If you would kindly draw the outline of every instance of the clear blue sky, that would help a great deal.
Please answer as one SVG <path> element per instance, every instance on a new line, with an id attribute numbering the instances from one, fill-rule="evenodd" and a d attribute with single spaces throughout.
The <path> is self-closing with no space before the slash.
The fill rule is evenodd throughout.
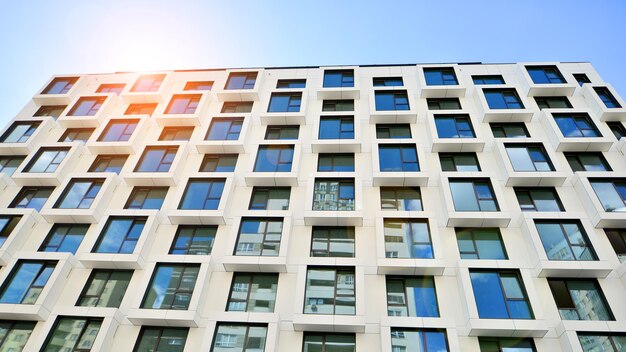
<path id="1" fill-rule="evenodd" d="M 352 64 L 446 62 L 591 61 L 604 79 L 615 86 L 622 96 L 626 95 L 626 1 L 620 0 L 542 0 L 376 1 L 318 0 L 314 1 L 226 0 L 219 1 L 199 0 L 4 0 L 0 14 L 0 125 L 15 115 L 52 74 L 164 69 Z"/>

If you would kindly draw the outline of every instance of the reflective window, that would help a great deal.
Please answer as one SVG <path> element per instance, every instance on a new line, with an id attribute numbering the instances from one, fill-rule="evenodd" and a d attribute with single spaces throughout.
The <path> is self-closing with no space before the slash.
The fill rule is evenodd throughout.
<path id="1" fill-rule="evenodd" d="M 410 107 L 407 92 L 403 90 L 401 91 L 392 91 L 387 90 L 383 91 L 375 91 L 375 105 L 377 111 L 389 111 L 410 110 Z"/>
<path id="2" fill-rule="evenodd" d="M 94 269 L 91 274 L 76 304 L 77 306 L 94 307 L 112 307 L 119 308 L 133 274 L 133 271 L 129 270 Z"/>
<path id="3" fill-rule="evenodd" d="M 78 77 L 58 77 L 53 79 L 51 83 L 40 93 L 43 94 L 65 94 L 69 92 L 69 91 L 74 85 L 78 81 Z"/>
<path id="4" fill-rule="evenodd" d="M 427 329 L 399 328 L 391 328 L 391 352 L 441 352 L 449 350 L 447 343 L 447 336 L 445 330 Z"/>
<path id="5" fill-rule="evenodd" d="M 130 104 L 124 114 L 125 115 L 147 115 L 152 116 L 152 115 L 158 104 L 154 103 L 145 103 L 143 104 Z"/>
<path id="6" fill-rule="evenodd" d="M 515 89 L 483 89 L 484 95 L 490 109 L 524 109 L 524 106 L 520 98 Z"/>
<path id="7" fill-rule="evenodd" d="M 290 172 L 292 168 L 292 164 L 294 155 L 294 145 L 260 145 L 258 151 L 253 172 Z"/>
<path id="8" fill-rule="evenodd" d="M 580 86 L 584 86 L 582 85 L 586 83 L 591 83 L 590 79 L 588 78 L 586 74 L 582 73 L 577 73 L 579 74 L 573 74 L 574 77 L 577 81 Z"/>
<path id="9" fill-rule="evenodd" d="M 140 308 L 149 309 L 160 309 L 187 310 L 192 296 L 196 281 L 200 268 L 199 264 L 168 264 L 158 263 L 155 267 L 151 280 Z"/>
<path id="10" fill-rule="evenodd" d="M 525 188 L 521 187 L 515 187 L 514 190 L 522 211 L 537 211 L 544 212 L 548 211 L 555 212 L 560 212 L 565 210 L 554 187 L 529 187 Z"/>
<path id="11" fill-rule="evenodd" d="M 403 86 L 403 81 L 402 77 L 374 77 L 373 80 L 373 85 L 374 87 L 395 86 Z"/>
<path id="12" fill-rule="evenodd" d="M 211 91 L 213 87 L 214 82 L 212 81 L 190 81 L 185 84 L 184 90 L 187 91 Z"/>
<path id="13" fill-rule="evenodd" d="M 71 180 L 61 196 L 54 206 L 54 208 L 69 209 L 86 209 L 90 208 L 103 185 L 104 181 L 103 179 L 75 179 Z"/>
<path id="14" fill-rule="evenodd" d="M 141 75 L 137 80 L 130 90 L 132 92 L 154 92 L 158 91 L 165 77 L 165 74 L 155 74 L 153 75 Z"/>
<path id="15" fill-rule="evenodd" d="M 69 142 L 78 141 L 84 143 L 89 139 L 92 134 L 94 130 L 93 128 L 67 128 L 63 134 L 60 138 L 58 142 Z"/>
<path id="16" fill-rule="evenodd" d="M 251 199 L 248 210 L 289 210 L 290 196 L 291 191 L 290 187 L 254 187 L 252 192 Z"/>
<path id="17" fill-rule="evenodd" d="M 626 262 L 626 229 L 604 229 L 606 235 L 621 263 Z"/>
<path id="18" fill-rule="evenodd" d="M 277 82 L 276 88 L 279 89 L 300 88 L 305 88 L 306 86 L 306 79 L 279 79 Z"/>
<path id="19" fill-rule="evenodd" d="M 386 276 L 387 302 L 387 306 L 388 316 L 433 317 L 439 317 L 439 312 L 434 279 L 432 276 L 414 277 L 404 277 Z"/>
<path id="20" fill-rule="evenodd" d="M 0 215 L 0 247 L 4 244 L 15 228 L 21 219 L 23 217 L 21 216 Z"/>
<path id="21" fill-rule="evenodd" d="M 355 272 L 353 267 L 344 267 L 340 268 L 330 267 L 308 267 L 307 274 L 305 295 L 304 310 L 304 314 L 323 314 L 346 315 L 355 315 Z"/>
<path id="22" fill-rule="evenodd" d="M 506 143 L 504 146 L 514 171 L 519 172 L 537 172 L 556 171 L 542 144 L 516 144 Z"/>
<path id="23" fill-rule="evenodd" d="M 5 156 L 0 156 L 0 172 L 4 173 L 8 176 L 12 176 L 17 169 L 21 164 L 25 158 L 24 156 L 15 156 L 7 155 Z"/>
<path id="24" fill-rule="evenodd" d="M 354 139 L 354 116 L 325 116 L 320 118 L 319 132 L 318 139 Z"/>
<path id="25" fill-rule="evenodd" d="M 235 73 L 230 73 L 225 87 L 226 90 L 243 89 L 253 89 L 255 85 L 257 76 L 257 72 L 237 72 Z"/>
<path id="26" fill-rule="evenodd" d="M 299 125 L 270 125 L 272 126 L 267 126 L 266 130 L 265 139 L 268 140 L 297 140 L 299 132 Z"/>
<path id="27" fill-rule="evenodd" d="M 319 153 L 318 156 L 318 167 L 317 171 L 324 172 L 353 172 L 355 169 L 354 153 Z"/>
<path id="28" fill-rule="evenodd" d="M 213 118 L 210 125 L 207 133 L 204 140 L 238 140 L 240 135 L 243 123 L 243 118 Z"/>
<path id="29" fill-rule="evenodd" d="M 276 294 L 278 283 L 278 274 L 244 273 L 234 273 L 229 297 L 226 309 L 228 311 L 255 312 L 265 312 L 270 313 L 274 312 Z"/>
<path id="30" fill-rule="evenodd" d="M 554 119 L 562 134 L 565 138 L 584 137 L 602 137 L 598 129 L 587 114 L 553 114 Z"/>
<path id="31" fill-rule="evenodd" d="M 607 321 L 614 320 L 612 313 L 596 279 L 547 279 L 562 320 L 592 320 Z"/>
<path id="32" fill-rule="evenodd" d="M 552 84 L 567 83 L 560 72 L 556 66 L 526 66 L 527 71 L 530 76 L 532 80 L 535 84 Z"/>
<path id="33" fill-rule="evenodd" d="M 1 143 L 25 143 L 40 125 L 41 121 L 17 121 L 12 123 L 10 127 L 6 130 L 0 138 Z"/>
<path id="34" fill-rule="evenodd" d="M 118 95 L 122 92 L 125 86 L 125 84 L 102 84 L 97 88 L 96 92 L 99 93 L 114 93 Z"/>
<path id="35" fill-rule="evenodd" d="M 128 254 L 133 253 L 147 221 L 147 217 L 132 217 L 110 216 L 91 253 L 107 253 Z"/>
<path id="36" fill-rule="evenodd" d="M 479 316 L 482 319 L 533 319 L 534 317 L 521 277 L 517 271 L 501 270 L 470 270 L 470 275 Z"/>
<path id="37" fill-rule="evenodd" d="M 608 109 L 609 108 L 620 108 L 622 107 L 607 87 L 594 87 L 595 92 L 597 93 L 599 97 Z"/>
<path id="38" fill-rule="evenodd" d="M 379 150 L 379 167 L 381 172 L 415 172 L 420 171 L 416 148 L 414 144 L 379 144 L 378 148 Z"/>
<path id="39" fill-rule="evenodd" d="M 318 179 L 315 180 L 314 189 L 313 210 L 330 211 L 354 211 L 355 187 L 353 179 Z"/>
<path id="40" fill-rule="evenodd" d="M 60 148 L 48 147 L 42 147 L 37 152 L 33 158 L 24 169 L 23 172 L 40 173 L 54 173 L 67 155 L 70 149 L 69 147 Z"/>
<path id="41" fill-rule="evenodd" d="M 381 207 L 382 210 L 416 211 L 421 211 L 423 210 L 421 193 L 419 187 L 380 187 Z"/>
<path id="42" fill-rule="evenodd" d="M 102 324 L 102 318 L 82 317 L 58 317 L 51 332 L 48 336 L 45 344 L 40 351 L 79 351 L 83 352 L 92 350 L 100 328 Z"/>
<path id="43" fill-rule="evenodd" d="M 540 97 L 534 97 L 535 100 L 540 110 L 545 109 L 556 109 L 573 108 L 567 97 L 563 96 L 554 96 L 550 97 L 546 96 Z"/>
<path id="44" fill-rule="evenodd" d="M 622 334 L 591 333 L 578 333 L 578 339 L 584 352 L 622 352 L 626 346 L 626 335 Z"/>
<path id="45" fill-rule="evenodd" d="M 409 124 L 376 124 L 376 138 L 381 139 L 408 139 L 412 137 L 410 126 Z"/>
<path id="46" fill-rule="evenodd" d="M 302 98 L 302 92 L 296 93 L 272 93 L 269 104 L 268 108 L 268 112 L 299 112 L 300 110 Z"/>
<path id="47" fill-rule="evenodd" d="M 323 101 L 322 111 L 326 111 L 324 112 L 331 111 L 354 111 L 354 100 L 349 100 L 345 99 L 347 100 L 323 100 Z"/>
<path id="48" fill-rule="evenodd" d="M 440 138 L 475 138 L 476 136 L 471 123 L 469 116 L 435 116 L 435 123 L 439 139 Z"/>
<path id="49" fill-rule="evenodd" d="M 456 171 L 460 172 L 477 171 L 481 171 L 480 165 L 476 155 L 476 153 L 439 153 L 439 157 L 442 169 L 442 171 Z"/>
<path id="50" fill-rule="evenodd" d="M 164 127 L 159 137 L 158 141 L 189 141 L 194 131 L 194 127 L 190 126 L 188 127 Z"/>
<path id="51" fill-rule="evenodd" d="M 200 100 L 202 96 L 199 94 L 193 94 L 191 95 L 173 95 L 164 113 L 167 114 L 194 114 L 199 104 Z"/>
<path id="52" fill-rule="evenodd" d="M 183 352 L 184 350 L 189 328 L 168 327 L 142 326 L 141 330 L 133 351 L 134 352 L 154 352 L 158 351 L 175 352 Z"/>
<path id="53" fill-rule="evenodd" d="M 456 211 L 499 211 L 498 203 L 489 180 L 477 179 L 450 179 L 449 183 L 452 196 Z"/>
<path id="54" fill-rule="evenodd" d="M 89 224 L 54 224 L 52 228 L 49 232 L 46 238 L 38 250 L 41 252 L 68 252 L 75 254 L 90 226 Z"/>
<path id="55" fill-rule="evenodd" d="M 425 77 L 426 85 L 432 86 L 437 85 L 458 85 L 458 81 L 453 68 L 425 68 L 423 69 Z"/>
<path id="56" fill-rule="evenodd" d="M 11 272 L 3 284 L 0 290 L 0 303 L 5 304 L 35 304 L 54 270 L 56 266 L 57 262 L 48 261 L 18 260 Z"/>
<path id="57" fill-rule="evenodd" d="M 392 219 L 386 218 L 384 221 L 384 230 L 385 254 L 386 258 L 425 258 L 430 259 L 434 257 L 428 222 L 427 219 Z"/>
<path id="58" fill-rule="evenodd" d="M 517 338 L 495 337 L 482 337 L 482 336 L 478 338 L 481 352 L 509 352 L 507 351 L 516 352 L 536 352 L 535 346 L 532 338 Z"/>
<path id="59" fill-rule="evenodd" d="M 227 323 L 221 322 L 217 324 L 211 349 L 210 352 L 261 352 L 265 351 L 265 347 L 267 331 L 267 325 L 253 324 L 249 324 Z"/>
<path id="60" fill-rule="evenodd" d="M 278 256 L 280 247 L 280 243 L 283 229 L 283 218 L 242 218 L 239 230 L 236 246 L 234 251 L 234 255 L 247 256 Z"/>
<path id="61" fill-rule="evenodd" d="M 22 188 L 10 205 L 9 208 L 32 208 L 40 211 L 43 206 L 49 198 L 53 191 L 55 187 L 22 187 Z"/>
<path id="62" fill-rule="evenodd" d="M 218 208 L 225 184 L 225 179 L 195 178 L 190 178 L 186 187 L 178 209 L 195 210 L 217 210 Z"/>
<path id="63" fill-rule="evenodd" d="M 128 158 L 128 155 L 113 154 L 115 155 L 98 155 L 90 167 L 88 171 L 91 172 L 113 172 L 119 175 Z"/>
<path id="64" fill-rule="evenodd" d="M 428 110 L 458 110 L 462 109 L 461 104 L 458 98 L 428 98 L 427 100 Z"/>
<path id="65" fill-rule="evenodd" d="M 354 227 L 342 227 L 320 226 L 314 226 L 312 229 L 312 239 L 310 257 L 355 257 L 355 231 Z"/>
<path id="66" fill-rule="evenodd" d="M 114 120 L 110 121 L 98 139 L 98 141 L 111 142 L 118 142 L 129 141 L 139 122 L 136 118 L 132 120 Z"/>
<path id="67" fill-rule="evenodd" d="M 589 179 L 591 185 L 598 199 L 606 212 L 626 212 L 626 180 L 620 179 Z"/>
<path id="68" fill-rule="evenodd" d="M 346 87 L 354 87 L 354 70 L 324 70 L 323 88 Z"/>
<path id="69" fill-rule="evenodd" d="M 41 117 L 48 116 L 56 118 L 58 118 L 61 114 L 66 108 L 68 106 L 64 105 L 44 105 L 39 108 L 33 115 L 35 117 Z"/>
<path id="70" fill-rule="evenodd" d="M 168 191 L 168 187 L 145 187 L 136 186 L 133 189 L 123 209 L 153 209 L 160 210 Z"/>
<path id="71" fill-rule="evenodd" d="M 474 84 L 477 85 L 490 85 L 505 84 L 505 82 L 502 76 L 500 75 L 473 75 L 472 78 Z"/>
<path id="72" fill-rule="evenodd" d="M 178 146 L 172 146 L 162 147 L 156 146 L 147 146 L 144 151 L 133 172 L 169 172 L 178 150 Z"/>
<path id="73" fill-rule="evenodd" d="M 317 333 L 305 332 L 303 336 L 303 352 L 356 352 L 356 340 L 354 334 L 323 333 Z"/>
<path id="74" fill-rule="evenodd" d="M 250 113 L 252 109 L 253 105 L 254 102 L 250 101 L 246 101 L 242 102 L 224 102 L 223 107 L 222 105 L 221 113 Z"/>
<path id="75" fill-rule="evenodd" d="M 570 166 L 574 172 L 581 171 L 612 171 L 611 167 L 606 160 L 601 152 L 565 152 L 564 154 Z"/>
<path id="76" fill-rule="evenodd" d="M 455 231 L 461 259 L 490 259 L 503 260 L 508 259 L 508 257 L 501 235 L 499 228 L 456 228 Z"/>
<path id="77" fill-rule="evenodd" d="M 94 116 L 98 111 L 106 99 L 106 97 L 82 97 L 78 99 L 78 100 L 68 113 L 67 116 Z"/>
<path id="78" fill-rule="evenodd" d="M 619 140 L 624 137 L 626 137 L 626 128 L 621 121 L 608 121 L 610 122 L 606 122 L 606 123 L 609 128 L 613 133 L 616 139 Z"/>
<path id="79" fill-rule="evenodd" d="M 200 167 L 199 172 L 234 172 L 237 162 L 238 158 L 238 154 L 205 154 Z"/>
<path id="80" fill-rule="evenodd" d="M 0 350 L 12 352 L 21 352 L 26 344 L 37 322 L 23 321 L 14 321 L 0 320 Z"/>
<path id="81" fill-rule="evenodd" d="M 549 260 L 570 260 L 589 261 L 598 260 L 595 252 L 579 220 L 535 220 L 535 224 L 547 256 Z"/>
<path id="82" fill-rule="evenodd" d="M 179 225 L 176 234 L 169 252 L 169 254 L 182 255 L 207 255 L 211 254 L 212 249 L 217 230 L 217 226 L 196 225 Z"/>
<path id="83" fill-rule="evenodd" d="M 521 138 L 530 137 L 530 135 L 526 128 L 524 123 L 490 123 L 490 125 L 494 138 Z"/>

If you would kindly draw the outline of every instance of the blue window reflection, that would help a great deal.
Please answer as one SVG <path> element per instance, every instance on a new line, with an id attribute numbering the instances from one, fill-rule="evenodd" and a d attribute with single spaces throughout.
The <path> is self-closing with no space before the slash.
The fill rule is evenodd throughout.
<path id="1" fill-rule="evenodd" d="M 519 276 L 516 272 L 482 271 L 470 271 L 470 275 L 479 316 L 482 319 L 532 319 L 533 317 L 527 297 L 523 285 Z"/>
<path id="2" fill-rule="evenodd" d="M 225 184 L 225 179 L 190 179 L 188 183 L 179 206 L 179 209 L 194 210 L 217 210 L 218 208 Z"/>
<path id="3" fill-rule="evenodd" d="M 264 145 L 259 147 L 254 169 L 254 172 L 290 172 L 291 170 L 294 153 L 294 145 Z"/>

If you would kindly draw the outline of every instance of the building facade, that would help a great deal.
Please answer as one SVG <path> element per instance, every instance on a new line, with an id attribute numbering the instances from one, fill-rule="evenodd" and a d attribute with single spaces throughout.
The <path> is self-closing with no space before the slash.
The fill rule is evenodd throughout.
<path id="1" fill-rule="evenodd" d="M 452 64 L 226 69 L 54 76 L 0 133 L 0 351 L 118 351 L 312 352 L 523 351 L 622 351 L 626 350 L 626 158 L 626 104 L 588 63 Z"/>

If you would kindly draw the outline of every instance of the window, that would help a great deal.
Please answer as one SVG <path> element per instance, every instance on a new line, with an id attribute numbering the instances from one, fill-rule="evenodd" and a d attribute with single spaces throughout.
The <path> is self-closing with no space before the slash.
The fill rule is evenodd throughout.
<path id="1" fill-rule="evenodd" d="M 168 191 L 168 187 L 134 187 L 123 209 L 153 209 L 160 210 Z"/>
<path id="2" fill-rule="evenodd" d="M 154 92 L 158 91 L 162 83 L 165 78 L 165 74 L 155 74 L 153 75 L 143 75 L 139 76 L 137 80 L 130 90 L 132 92 Z"/>
<path id="3" fill-rule="evenodd" d="M 0 290 L 0 303 L 5 304 L 35 304 L 54 270 L 57 262 L 47 261 L 19 260 L 15 265 L 8 277 L 3 284 Z"/>
<path id="4" fill-rule="evenodd" d="M 341 111 L 354 111 L 354 100 L 323 100 L 323 102 L 322 111 L 326 112 L 330 111 L 334 112 Z"/>
<path id="5" fill-rule="evenodd" d="M 237 73 L 230 73 L 225 87 L 226 90 L 245 89 L 253 89 L 255 85 L 257 76 L 257 72 L 239 72 Z"/>
<path id="6" fill-rule="evenodd" d="M 484 95 L 490 109 L 524 109 L 524 106 L 520 98 L 515 89 L 483 89 Z"/>
<path id="7" fill-rule="evenodd" d="M 184 90 L 187 91 L 211 91 L 213 87 L 214 82 L 212 81 L 190 81 L 185 84 Z"/>
<path id="8" fill-rule="evenodd" d="M 621 121 L 611 121 L 610 122 L 606 122 L 609 128 L 613 133 L 616 139 L 619 140 L 624 137 L 626 137 L 626 129 Z"/>
<path id="9" fill-rule="evenodd" d="M 134 170 L 134 172 L 168 172 L 176 156 L 178 150 L 177 146 L 162 147 L 154 146 L 147 146 L 145 149 L 141 157 Z"/>
<path id="10" fill-rule="evenodd" d="M 113 172 L 119 175 L 129 155 L 120 155 L 116 154 L 114 155 L 98 155 L 89 169 L 89 172 Z"/>
<path id="11" fill-rule="evenodd" d="M 322 172 L 351 172 L 355 171 L 354 153 L 319 153 L 318 156 L 318 167 L 317 171 Z"/>
<path id="12" fill-rule="evenodd" d="M 94 269 L 91 274 L 76 304 L 77 306 L 94 307 L 110 307 L 119 308 L 133 274 L 133 271 L 129 270 Z"/>
<path id="13" fill-rule="evenodd" d="M 138 124 L 139 120 L 134 119 L 132 120 L 112 120 L 106 127 L 102 134 L 99 136 L 98 141 L 109 142 L 118 142 L 129 141 Z"/>
<path id="14" fill-rule="evenodd" d="M 74 85 L 78 80 L 78 77 L 58 77 L 53 79 L 51 83 L 40 93 L 42 94 L 67 94 Z"/>
<path id="15" fill-rule="evenodd" d="M 535 224 L 544 248 L 549 260 L 567 260 L 590 261 L 597 260 L 597 257 L 581 224 L 578 220 L 569 221 L 567 220 L 558 221 L 552 220 L 535 220 Z"/>
<path id="16" fill-rule="evenodd" d="M 354 70 L 325 70 L 324 72 L 323 87 L 325 88 L 348 87 L 354 87 Z"/>
<path id="17" fill-rule="evenodd" d="M 195 127 L 164 127 L 159 137 L 158 141 L 189 141 L 191 137 Z"/>
<path id="18" fill-rule="evenodd" d="M 4 173 L 8 176 L 12 176 L 17 169 L 21 164 L 25 158 L 24 156 L 15 156 L 7 155 L 5 156 L 0 156 L 0 172 Z"/>
<path id="19" fill-rule="evenodd" d="M 595 352 L 599 351 L 604 352 L 619 352 L 623 350 L 624 346 L 626 346 L 626 335 L 622 334 L 591 333 L 578 333 L 578 338 L 584 352 Z"/>
<path id="20" fill-rule="evenodd" d="M 90 226 L 89 224 L 54 224 L 43 243 L 38 250 L 41 252 L 68 252 L 75 254 Z"/>
<path id="21" fill-rule="evenodd" d="M 125 84 L 102 84 L 97 88 L 96 92 L 99 93 L 114 93 L 118 95 L 122 92 L 125 86 Z"/>
<path id="22" fill-rule="evenodd" d="M 570 166 L 574 172 L 581 171 L 612 171 L 611 167 L 606 160 L 601 152 L 565 152 L 564 154 Z"/>
<path id="23" fill-rule="evenodd" d="M 276 294 L 278 283 L 278 274 L 244 273 L 234 273 L 229 297 L 226 309 L 228 311 L 255 312 L 266 312 L 270 313 L 274 312 Z"/>
<path id="24" fill-rule="evenodd" d="M 379 144 L 378 148 L 379 150 L 379 167 L 381 172 L 415 172 L 420 171 L 416 148 L 414 144 L 398 145 L 400 144 Z"/>
<path id="25" fill-rule="evenodd" d="M 605 233 L 615 252 L 619 259 L 622 263 L 626 262 L 626 229 L 604 229 Z"/>
<path id="26" fill-rule="evenodd" d="M 354 209 L 355 188 L 353 179 L 319 179 L 315 179 L 314 190 L 313 210 L 330 211 L 353 211 Z"/>
<path id="27" fill-rule="evenodd" d="M 375 87 L 396 86 L 403 86 L 403 81 L 402 77 L 374 77 L 373 80 L 373 86 Z"/>
<path id="28" fill-rule="evenodd" d="M 499 211 L 499 207 L 492 188 L 491 183 L 488 179 L 450 179 L 449 183 L 456 212 L 457 211 Z"/>
<path id="29" fill-rule="evenodd" d="M 574 77 L 577 81 L 580 86 L 584 86 L 582 85 L 586 83 L 591 83 L 590 79 L 588 78 L 586 74 L 582 73 L 578 73 L 580 74 L 573 74 Z"/>
<path id="30" fill-rule="evenodd" d="M 381 139 L 408 139 L 412 137 L 410 126 L 409 124 L 376 124 L 376 138 Z"/>
<path id="31" fill-rule="evenodd" d="M 146 217 L 132 217 L 110 216 L 91 253 L 130 254 L 134 252 L 137 243 L 145 226 L 147 219 Z"/>
<path id="32" fill-rule="evenodd" d="M 62 105 L 45 105 L 47 106 L 42 106 L 37 110 L 33 116 L 42 117 L 47 116 L 51 117 L 58 118 L 61 114 L 66 108 L 68 106 Z"/>
<path id="33" fill-rule="evenodd" d="M 471 123 L 469 116 L 444 116 L 440 115 L 435 117 L 435 122 L 438 135 L 439 138 L 475 138 L 476 136 Z"/>
<path id="34" fill-rule="evenodd" d="M 355 257 L 355 231 L 354 227 L 341 227 L 319 226 L 314 226 L 312 229 L 312 239 L 310 257 Z"/>
<path id="35" fill-rule="evenodd" d="M 234 255 L 247 256 L 278 256 L 280 247 L 280 243 L 283 227 L 283 218 L 242 218 L 240 226 Z"/>
<path id="36" fill-rule="evenodd" d="M 596 280 L 594 279 L 547 279 L 562 320 L 596 320 L 605 321 L 614 320 L 612 313 L 604 296 Z"/>
<path id="37" fill-rule="evenodd" d="M 545 211 L 560 212 L 565 210 L 554 187 L 533 187 L 525 188 L 515 187 L 514 190 L 522 211 L 539 211 L 543 212 Z"/>
<path id="38" fill-rule="evenodd" d="M 354 334 L 323 333 L 317 333 L 305 332 L 303 335 L 303 345 L 302 352 L 356 352 L 356 340 Z"/>
<path id="39" fill-rule="evenodd" d="M 251 199 L 248 210 L 288 210 L 290 201 L 290 187 L 274 187 L 268 188 L 258 187 L 254 187 L 252 193 Z"/>
<path id="40" fill-rule="evenodd" d="M 408 96 L 406 91 L 375 91 L 375 103 L 377 111 L 391 111 L 410 110 Z"/>
<path id="41" fill-rule="evenodd" d="M 234 172 L 238 158 L 238 154 L 205 154 L 200 167 L 199 172 Z"/>
<path id="42" fill-rule="evenodd" d="M 508 259 L 508 257 L 499 228 L 456 228 L 455 230 L 461 259 L 481 259 L 504 260 Z"/>
<path id="43" fill-rule="evenodd" d="M 187 310 L 192 296 L 200 268 L 199 264 L 169 264 L 158 263 L 155 267 L 153 275 L 140 308 L 149 309 L 160 309 Z"/>
<path id="44" fill-rule="evenodd" d="M 527 71 L 532 80 L 536 84 L 554 84 L 567 83 L 556 66 L 526 66 Z"/>
<path id="45" fill-rule="evenodd" d="M 573 108 L 567 97 L 563 96 L 554 96 L 550 97 L 547 96 L 543 97 L 536 97 L 534 98 L 540 110 L 545 109 L 556 109 Z"/>
<path id="46" fill-rule="evenodd" d="M 69 142 L 78 141 L 84 143 L 89 139 L 94 130 L 93 128 L 69 128 L 65 130 L 65 131 L 61 137 L 60 136 L 59 142 Z"/>
<path id="47" fill-rule="evenodd" d="M 355 275 L 354 268 L 350 267 L 309 267 L 307 273 L 304 308 L 304 314 L 320 314 L 351 315 L 355 315 Z"/>
<path id="48" fill-rule="evenodd" d="M 297 140 L 299 132 L 299 125 L 271 125 L 266 128 L 265 140 Z"/>
<path id="49" fill-rule="evenodd" d="M 439 312 L 435 284 L 433 277 L 403 277 L 387 276 L 386 280 L 387 298 L 387 306 L 388 316 L 421 317 L 439 317 Z"/>
<path id="50" fill-rule="evenodd" d="M 17 121 L 12 123 L 12 124 L 0 138 L 2 143 L 23 143 L 27 142 L 30 137 L 40 125 L 41 121 Z"/>
<path id="51" fill-rule="evenodd" d="M 250 113 L 252 109 L 253 105 L 254 102 L 250 101 L 247 101 L 243 102 L 224 102 L 223 107 L 222 105 L 221 113 Z"/>
<path id="52" fill-rule="evenodd" d="M 225 184 L 225 179 L 195 178 L 190 178 L 180 203 L 178 209 L 189 210 L 217 210 L 219 205 Z"/>
<path id="53" fill-rule="evenodd" d="M 212 249 L 218 226 L 184 225 L 179 225 L 174 240 L 170 249 L 169 254 L 180 255 L 207 255 L 211 254 Z"/>
<path id="54" fill-rule="evenodd" d="M 435 352 L 448 351 L 447 338 L 445 330 L 429 329 L 397 328 L 391 328 L 391 344 L 392 352 Z"/>
<path id="55" fill-rule="evenodd" d="M 177 352 L 183 352 L 184 350 L 189 328 L 167 327 L 143 326 L 141 330 L 133 351 L 134 352 L 154 352 L 158 351 Z"/>
<path id="56" fill-rule="evenodd" d="M 533 319 L 534 316 L 521 278 L 518 271 L 500 270 L 470 270 L 470 276 L 480 319 Z"/>
<path id="57" fill-rule="evenodd" d="M 21 219 L 21 216 L 12 216 L 6 215 L 4 216 L 0 215 L 0 248 L 4 244 L 15 228 Z"/>
<path id="58" fill-rule="evenodd" d="M 45 344 L 40 351 L 90 351 L 94 347 L 94 343 L 98 335 L 99 330 L 102 324 L 102 318 L 82 317 L 73 317 L 58 317 L 51 332 L 48 336 Z"/>
<path id="59" fill-rule="evenodd" d="M 458 110 L 462 109 L 461 103 L 458 98 L 428 98 L 427 100 L 428 110 Z"/>
<path id="60" fill-rule="evenodd" d="M 240 135 L 243 123 L 243 118 L 213 118 L 207 133 L 204 140 L 238 140 Z"/>
<path id="61" fill-rule="evenodd" d="M 0 320 L 0 350 L 12 352 L 21 352 L 26 344 L 37 322 L 21 321 L 14 321 Z"/>
<path id="62" fill-rule="evenodd" d="M 423 68 L 425 77 L 426 85 L 432 86 L 437 85 L 458 85 L 458 81 L 453 68 Z"/>
<path id="63" fill-rule="evenodd" d="M 155 103 L 147 103 L 143 104 L 130 104 L 124 114 L 125 115 L 147 115 L 152 116 L 153 113 L 157 106 L 157 104 Z"/>
<path id="64" fill-rule="evenodd" d="M 199 104 L 201 98 L 201 94 L 194 94 L 192 95 L 173 95 L 166 109 L 165 110 L 165 114 L 194 114 Z"/>
<path id="65" fill-rule="evenodd" d="M 553 114 L 554 119 L 564 137 L 568 138 L 577 137 L 602 137 L 597 128 L 588 115 L 583 113 L 584 114 Z"/>
<path id="66" fill-rule="evenodd" d="M 63 148 L 41 147 L 37 152 L 33 158 L 26 166 L 23 171 L 33 173 L 54 173 L 67 155 L 70 149 L 71 148 Z"/>
<path id="67" fill-rule="evenodd" d="M 354 139 L 354 116 L 325 116 L 320 118 L 319 134 L 318 137 L 320 139 Z"/>
<path id="68" fill-rule="evenodd" d="M 385 250 L 386 258 L 421 258 L 432 259 L 434 256 L 428 223 L 426 219 L 387 219 L 384 219 L 384 230 Z"/>
<path id="69" fill-rule="evenodd" d="M 306 79 L 279 79 L 277 82 L 276 88 L 278 89 L 299 88 L 305 88 L 306 86 Z"/>
<path id="70" fill-rule="evenodd" d="M 589 179 L 590 183 L 603 207 L 606 212 L 626 212 L 626 181 L 622 179 Z"/>
<path id="71" fill-rule="evenodd" d="M 476 153 L 439 153 L 439 157 L 442 169 L 442 171 L 455 171 L 462 172 L 481 171 L 481 167 L 477 158 Z"/>
<path id="72" fill-rule="evenodd" d="M 267 332 L 267 325 L 253 324 L 221 323 L 217 323 L 212 346 L 210 352 L 219 352 L 223 351 L 234 352 L 261 352 L 265 351 L 265 344 Z"/>
<path id="73" fill-rule="evenodd" d="M 40 211 L 43 206 L 49 198 L 53 191 L 55 187 L 22 187 L 22 188 L 10 205 L 9 208 L 32 208 Z"/>
<path id="74" fill-rule="evenodd" d="M 292 164 L 294 153 L 294 145 L 260 145 L 254 167 L 254 172 L 291 172 Z"/>
<path id="75" fill-rule="evenodd" d="M 106 99 L 106 97 L 81 97 L 75 104 L 71 109 L 67 115 L 70 116 L 94 116 L 98 111 Z"/>
<path id="76" fill-rule="evenodd" d="M 381 207 L 382 210 L 416 211 L 421 211 L 423 210 L 421 193 L 419 187 L 380 187 Z"/>
<path id="77" fill-rule="evenodd" d="M 512 144 L 508 143 L 504 145 L 514 171 L 519 172 L 538 172 L 555 171 L 554 167 L 547 154 L 542 144 Z"/>
<path id="78" fill-rule="evenodd" d="M 524 123 L 490 123 L 490 125 L 494 138 L 524 138 L 531 136 L 526 128 Z"/>
<path id="79" fill-rule="evenodd" d="M 536 352 L 535 346 L 532 338 L 517 338 L 495 337 L 479 337 L 480 351 L 487 352 L 505 352 L 509 351 L 522 352 Z"/>
<path id="80" fill-rule="evenodd" d="M 298 92 L 299 93 L 272 93 L 269 104 L 268 108 L 268 112 L 299 112 L 301 107 L 302 93 Z"/>
<path id="81" fill-rule="evenodd" d="M 594 87 L 595 92 L 597 93 L 599 97 L 608 109 L 609 108 L 620 108 L 622 107 L 607 87 Z"/>
<path id="82" fill-rule="evenodd" d="M 104 181 L 103 179 L 72 179 L 69 183 L 58 201 L 55 203 L 54 208 L 67 209 L 89 209 L 103 185 Z"/>
<path id="83" fill-rule="evenodd" d="M 505 82 L 502 76 L 500 75 L 473 75 L 472 78 L 474 84 L 477 85 L 490 85 L 505 84 Z"/>

